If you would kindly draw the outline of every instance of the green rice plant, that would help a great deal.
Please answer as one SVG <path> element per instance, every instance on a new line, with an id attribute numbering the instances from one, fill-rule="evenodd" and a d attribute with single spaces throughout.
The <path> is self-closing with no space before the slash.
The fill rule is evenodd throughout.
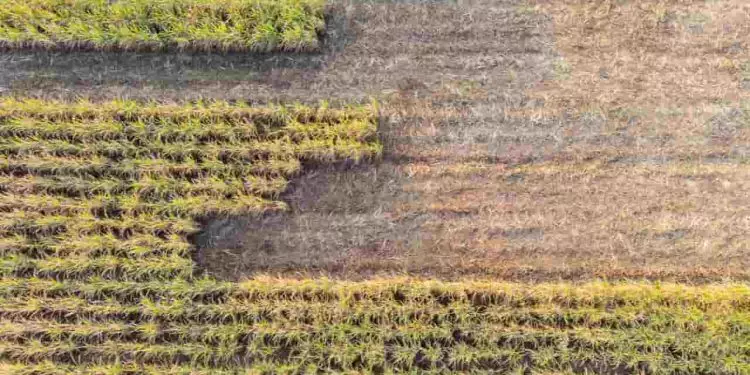
<path id="1" fill-rule="evenodd" d="M 119 50 L 159 50 L 168 48 L 181 50 L 258 51 L 264 52 L 274 50 L 306 51 L 318 49 L 318 33 L 323 32 L 323 0 L 223 0 L 219 1 L 191 0 L 148 1 L 134 0 L 111 2 L 104 0 L 93 0 L 66 2 L 50 0 L 34 0 L 27 2 L 15 0 L 4 0 L 0 5 L 0 42 L 7 48 L 24 48 L 28 47 L 74 49 Z"/>

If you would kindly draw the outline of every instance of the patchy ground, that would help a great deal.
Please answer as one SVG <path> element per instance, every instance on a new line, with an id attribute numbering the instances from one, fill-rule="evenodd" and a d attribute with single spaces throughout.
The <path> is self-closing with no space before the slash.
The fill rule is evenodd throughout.
<path id="1" fill-rule="evenodd" d="M 629 2 L 539 1 L 476 1 L 448 2 L 355 2 L 338 4 L 323 54 L 294 56 L 141 55 L 26 53 L 5 54 L 1 56 L 0 88 L 10 93 L 50 97 L 225 98 L 258 101 L 364 101 L 373 96 L 381 102 L 385 156 L 377 166 L 315 171 L 299 178 L 286 196 L 292 208 L 290 214 L 260 218 L 235 218 L 213 221 L 199 237 L 198 261 L 209 273 L 226 278 L 243 278 L 260 272 L 290 274 L 320 273 L 355 278 L 377 274 L 426 274 L 442 277 L 493 275 L 517 279 L 640 277 L 698 280 L 731 277 L 750 280 L 750 169 L 747 162 L 750 146 L 750 6 L 741 1 L 633 1 Z"/>

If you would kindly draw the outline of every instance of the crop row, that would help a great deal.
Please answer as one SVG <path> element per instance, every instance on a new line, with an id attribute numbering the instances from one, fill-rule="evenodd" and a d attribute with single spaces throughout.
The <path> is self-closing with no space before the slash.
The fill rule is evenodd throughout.
<path id="1" fill-rule="evenodd" d="M 99 276 L 107 278 L 116 277 L 127 280 L 157 280 L 177 277 L 188 278 L 193 274 L 193 263 L 191 259 L 178 256 L 167 257 L 158 256 L 136 259 L 130 259 L 111 256 L 104 256 L 96 258 L 90 258 L 86 256 L 48 257 L 41 259 L 33 259 L 22 256 L 10 256 L 0 257 L 0 277 L 26 277 L 30 276 L 56 278 L 83 278 L 93 276 Z"/>
<path id="2" fill-rule="evenodd" d="M 131 364 L 74 366 L 48 361 L 32 365 L 12 362 L 0 362 L 0 371 L 13 375 L 67 375 L 71 374 L 80 375 L 97 375 L 110 374 L 125 375 L 225 375 L 250 374 L 254 375 L 269 374 L 338 374 L 342 371 L 333 371 L 327 368 L 319 368 L 313 365 L 286 365 L 270 362 L 258 361 L 254 364 L 239 368 L 225 369 L 192 365 L 137 365 Z M 388 369 L 376 371 L 368 371 L 360 370 L 342 373 L 349 374 L 377 374 L 381 373 L 390 374 L 394 373 L 403 374 L 425 374 L 429 375 L 438 374 L 446 375 L 455 374 L 498 374 L 497 370 L 481 370 L 477 369 L 457 371 L 449 371 L 445 369 L 433 369 L 416 368 L 416 369 L 395 371 Z M 567 375 L 580 374 L 584 366 L 570 366 L 569 368 L 550 370 L 534 370 L 533 375 Z M 523 375 L 529 373 L 530 369 L 525 364 L 513 369 L 509 368 L 502 373 L 510 375 Z M 590 366 L 589 373 L 596 373 L 594 368 Z"/>
<path id="3" fill-rule="evenodd" d="M 88 326 L 121 322 L 131 324 L 151 322 L 165 328 L 172 325 L 200 327 L 242 325 L 255 329 L 259 327 L 281 327 L 279 335 L 288 330 L 306 331 L 336 326 L 349 327 L 365 336 L 377 337 L 381 331 L 397 330 L 410 333 L 410 337 L 417 341 L 440 336 L 447 346 L 451 340 L 488 343 L 494 341 L 485 334 L 495 329 L 528 329 L 587 330 L 591 329 L 632 330 L 646 329 L 660 332 L 707 333 L 747 337 L 750 333 L 750 314 L 739 312 L 721 314 L 690 311 L 676 312 L 664 307 L 640 310 L 624 309 L 605 311 L 594 309 L 558 309 L 550 305 L 527 308 L 495 307 L 482 311 L 466 306 L 383 306 L 367 303 L 344 307 L 318 303 L 251 303 L 233 300 L 214 303 L 197 303 L 182 299 L 155 299 L 143 297 L 136 303 L 123 303 L 109 299 L 86 299 L 78 297 L 25 297 L 3 297 L 2 317 L 8 321 L 23 323 L 46 320 L 46 324 L 58 323 L 69 328 L 81 323 Z"/>
<path id="4" fill-rule="evenodd" d="M 147 124 L 166 124 L 183 122 L 209 124 L 221 123 L 230 126 L 249 126 L 261 135 L 265 132 L 275 130 L 293 121 L 304 123 L 346 123 L 359 120 L 369 120 L 372 115 L 372 109 L 368 106 L 351 106 L 339 109 L 331 108 L 325 103 L 319 107 L 313 107 L 301 105 L 285 106 L 276 105 L 254 106 L 244 102 L 206 101 L 187 103 L 168 103 L 119 100 L 97 103 L 89 101 L 67 102 L 32 99 L 18 99 L 10 97 L 0 98 L 0 120 L 30 118 L 51 122 L 77 122 L 89 120 L 110 120 L 120 122 L 135 122 Z"/>
<path id="5" fill-rule="evenodd" d="M 8 48 L 46 48 L 116 50 L 160 50 L 170 48 L 182 50 L 259 51 L 283 50 L 302 51 L 318 49 L 318 34 L 324 29 L 323 0 L 173 0 L 165 1 L 127 0 L 114 2 L 105 0 L 74 1 L 34 0 L 28 1 L 2 0 L 0 4 L 0 44 Z"/>
<path id="6" fill-rule="evenodd" d="M 272 179 L 250 176 L 244 179 L 234 178 L 202 178 L 191 180 L 176 179 L 169 177 L 159 179 L 146 177 L 136 180 L 98 179 L 90 179 L 75 177 L 50 177 L 46 178 L 0 177 L 0 187 L 5 188 L 6 194 L 0 197 L 0 211 L 22 210 L 35 211 L 35 207 L 49 213 L 97 211 L 110 206 L 112 210 L 136 213 L 145 211 L 147 203 L 158 202 L 167 206 L 171 204 L 179 206 L 175 200 L 180 198 L 191 199 L 195 197 L 210 198 L 221 200 L 227 198 L 243 199 L 247 200 L 253 198 L 260 201 L 260 197 L 277 198 L 286 187 L 287 181 L 281 178 Z M 74 198 L 88 197 L 85 203 Z M 156 212 L 163 207 L 153 207 Z M 206 201 L 206 205 L 217 203 Z"/>
<path id="7" fill-rule="evenodd" d="M 250 341 L 248 345 L 171 344 L 140 343 L 106 340 L 90 345 L 66 341 L 44 342 L 35 340 L 17 344 L 0 344 L 0 359 L 30 363 L 52 361 L 66 363 L 93 363 L 186 364 L 224 368 L 249 365 L 260 362 L 295 366 L 304 368 L 310 366 L 338 371 L 370 371 L 424 369 L 432 368 L 455 371 L 475 369 L 480 370 L 508 371 L 520 367 L 543 370 L 558 370 L 586 364 L 601 369 L 620 369 L 626 373 L 639 372 L 670 374 L 677 372 L 690 373 L 735 373 L 748 370 L 741 358 L 733 357 L 722 359 L 721 352 L 729 349 L 724 345 L 701 347 L 697 345 L 714 345 L 709 339 L 691 343 L 688 338 L 675 335 L 656 338 L 654 347 L 673 345 L 676 355 L 658 349 L 650 351 L 637 347 L 647 339 L 638 334 L 621 332 L 599 350 L 588 347 L 585 339 L 579 340 L 575 333 L 539 334 L 512 333 L 508 335 L 509 345 L 476 347 L 461 343 L 448 347 L 433 345 L 406 345 L 341 341 L 320 341 L 298 346 L 270 345 L 259 341 Z M 681 345 L 683 339 L 687 345 Z"/>
<path id="8" fill-rule="evenodd" d="M 38 239 L 20 234 L 16 234 L 0 239 L 0 255 L 21 255 L 36 258 L 42 258 L 46 256 L 71 256 L 84 255 L 90 258 L 108 255 L 135 259 L 148 256 L 159 255 L 167 256 L 174 255 L 185 257 L 190 257 L 191 246 L 176 234 L 170 235 L 165 238 L 146 233 L 146 234 L 132 235 L 129 239 L 124 240 L 111 234 L 83 236 L 73 234 L 61 235 L 51 238 Z"/>
<path id="9" fill-rule="evenodd" d="M 609 369 L 620 368 L 627 372 L 648 369 L 650 373 L 745 373 L 748 356 L 748 326 L 738 330 L 736 317 L 706 316 L 705 327 L 662 324 L 680 312 L 665 310 L 662 314 L 646 311 L 653 319 L 630 326 L 597 326 L 589 324 L 562 326 L 545 324 L 567 314 L 575 317 L 576 311 L 506 310 L 509 316 L 536 318 L 539 325 L 483 320 L 462 321 L 445 312 L 445 320 L 369 322 L 355 320 L 364 313 L 357 309 L 335 313 L 342 319 L 334 322 L 317 321 L 301 322 L 282 318 L 270 321 L 261 319 L 247 322 L 228 321 L 217 324 L 188 322 L 182 323 L 173 316 L 163 320 L 159 314 L 168 312 L 154 302 L 144 301 L 138 311 L 152 311 L 154 318 L 132 324 L 133 315 L 122 321 L 108 319 L 88 320 L 85 314 L 78 314 L 69 322 L 39 320 L 40 316 L 24 318 L 19 316 L 4 319 L 0 360 L 39 363 L 46 361 L 99 364 L 114 363 L 163 365 L 168 364 L 186 364 L 224 368 L 253 365 L 259 361 L 278 365 L 311 366 L 336 370 L 420 369 L 467 370 L 475 369 L 508 370 L 519 366 L 542 370 L 558 370 L 587 364 Z M 311 313 L 325 315 L 324 310 L 346 310 L 331 304 L 313 305 Z M 109 306 L 110 314 L 124 313 L 128 308 Z M 274 309 L 270 305 L 255 307 L 248 305 L 248 309 Z M 36 301 L 37 306 L 48 309 L 46 301 Z"/>
<path id="10" fill-rule="evenodd" d="M 674 284 L 627 283 L 545 284 L 532 285 L 490 282 L 443 282 L 389 279 L 360 282 L 260 279 L 237 284 L 209 280 L 119 281 L 96 278 L 63 281 L 41 278 L 24 279 L 0 278 L 0 359 L 20 373 L 53 364 L 76 371 L 92 371 L 93 367 L 120 365 L 134 370 L 137 366 L 165 369 L 201 368 L 298 373 L 308 369 L 325 372 L 386 372 L 418 371 L 457 372 L 484 371 L 609 372 L 745 374 L 750 370 L 750 289 L 744 284 L 689 286 Z"/>
<path id="11" fill-rule="evenodd" d="M 388 279 L 353 282 L 319 279 L 280 279 L 259 277 L 253 280 L 233 283 L 197 278 L 190 281 L 150 282 L 133 282 L 110 281 L 91 278 L 77 280 L 25 279 L 0 278 L 0 296 L 9 297 L 33 296 L 99 298 L 113 298 L 127 304 L 146 296 L 177 298 L 195 302 L 209 298 L 224 301 L 231 299 L 248 303 L 312 303 L 348 306 L 359 303 L 366 303 L 384 306 L 465 306 L 477 308 L 503 307 L 508 309 L 547 306 L 558 309 L 592 309 L 606 311 L 618 308 L 628 308 L 638 312 L 655 307 L 680 311 L 715 312 L 723 314 L 750 312 L 750 286 L 743 284 L 725 284 L 698 286 L 689 286 L 678 284 L 656 284 L 644 282 L 625 283 L 591 282 L 581 284 L 565 283 L 544 283 L 531 285 L 512 283 L 475 281 L 445 282 L 404 279 Z M 121 243 L 124 250 L 150 243 L 158 243 L 166 255 L 172 251 L 183 253 L 185 244 L 171 248 L 171 243 L 146 234 Z M 64 239 L 60 244 L 60 249 L 72 248 L 72 254 L 78 254 L 78 249 L 88 254 L 96 247 L 84 243 L 68 245 Z M 106 247 L 117 249 L 116 238 L 108 236 L 90 238 Z M 139 251 L 134 257 L 150 254 L 145 249 L 142 255 Z"/>
<path id="12" fill-rule="evenodd" d="M 160 236 L 165 236 L 173 233 L 186 235 L 196 231 L 196 225 L 193 220 L 176 217 L 165 218 L 161 216 L 144 214 L 136 216 L 124 216 L 116 218 L 105 218 L 97 217 L 91 214 L 82 214 L 74 216 L 58 215 L 46 215 L 42 213 L 21 211 L 3 212 L 0 216 L 0 236 L 8 236 L 18 234 L 32 236 L 37 238 L 55 236 L 64 233 L 77 234 L 81 236 L 109 234 L 113 234 L 121 238 L 126 239 L 135 234 L 148 233 Z"/>
<path id="13" fill-rule="evenodd" d="M 351 107 L 344 109 L 269 106 L 257 107 L 219 102 L 184 104 L 138 104 L 133 102 L 69 103 L 3 99 L 0 103 L 0 273 L 1 277 L 31 278 L 38 277 L 71 280 L 94 277 L 142 281 L 192 277 L 193 267 L 187 237 L 198 229 L 196 219 L 212 216 L 258 214 L 287 208 L 278 198 L 288 185 L 287 179 L 299 171 L 303 162 L 324 162 L 368 158 L 379 154 L 374 113 L 372 107 Z"/>
<path id="14" fill-rule="evenodd" d="M 78 177 L 96 179 L 101 178 L 130 179 L 170 177 L 188 179 L 195 179 L 204 177 L 233 178 L 252 176 L 289 176 L 299 171 L 300 163 L 299 159 L 291 159 L 283 155 L 274 154 L 271 158 L 264 160 L 254 160 L 246 164 L 232 163 L 225 163 L 222 158 L 210 159 L 205 158 L 199 162 L 191 158 L 181 161 L 175 161 L 167 159 L 136 158 L 119 160 L 115 162 L 110 159 L 101 157 L 84 158 L 72 157 L 42 156 L 26 156 L 22 158 L 14 158 L 0 157 L 0 173 L 16 178 L 29 175 L 36 176 Z M 227 158 L 234 157 L 228 153 Z M 14 180 L 10 178 L 9 183 Z"/>
<path id="15" fill-rule="evenodd" d="M 343 123 L 300 123 L 293 120 L 276 130 L 266 134 L 260 134 L 252 124 L 243 124 L 234 127 L 225 122 L 209 123 L 202 123 L 198 120 L 189 120 L 185 122 L 176 122 L 166 121 L 154 124 L 147 124 L 143 122 L 110 122 L 97 120 L 84 122 L 54 122 L 32 118 L 6 119 L 0 132 L 0 137 L 9 138 L 30 138 L 50 141 L 49 147 L 56 147 L 58 152 L 84 152 L 74 147 L 86 142 L 99 141 L 113 142 L 122 141 L 147 146 L 151 144 L 164 147 L 174 143 L 194 142 L 233 145 L 249 142 L 261 143 L 258 147 L 262 147 L 264 142 L 279 140 L 289 144 L 301 143 L 313 139 L 350 139 L 364 141 L 373 134 L 371 124 L 366 120 L 354 120 Z M 42 141 L 31 144 L 16 143 L 14 148 L 9 148 L 6 152 L 17 152 L 25 146 L 30 151 L 45 150 L 48 145 Z"/>
<path id="16" fill-rule="evenodd" d="M 479 323 L 547 325 L 562 327 L 581 325 L 587 326 L 632 327 L 647 324 L 673 324 L 653 317 L 666 316 L 684 329 L 701 326 L 708 317 L 716 316 L 736 320 L 738 327 L 747 326 L 748 305 L 732 301 L 717 301 L 710 304 L 686 300 L 662 300 L 620 301 L 612 299 L 594 303 L 574 303 L 574 299 L 557 301 L 528 299 L 528 305 L 521 299 L 496 300 L 493 304 L 473 298 L 458 299 L 449 302 L 441 297 L 430 294 L 408 301 L 391 298 L 366 298 L 339 300 L 287 299 L 273 298 L 261 299 L 229 284 L 196 280 L 192 284 L 177 279 L 160 284 L 153 280 L 139 283 L 91 278 L 73 282 L 39 279 L 18 280 L 7 277 L 0 284 L 5 289 L 1 308 L 3 316 L 28 316 L 73 317 L 88 316 L 97 318 L 120 317 L 142 314 L 144 319 L 158 318 L 167 321 L 237 322 L 278 321 L 325 324 L 342 321 L 352 324 L 405 324 L 420 322 L 425 324 L 458 323 Z M 143 305 L 150 299 L 156 304 Z"/>

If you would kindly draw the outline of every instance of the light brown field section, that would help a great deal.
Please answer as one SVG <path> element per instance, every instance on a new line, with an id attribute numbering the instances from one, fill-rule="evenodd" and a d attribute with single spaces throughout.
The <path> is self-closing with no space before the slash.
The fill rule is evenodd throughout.
<path id="1" fill-rule="evenodd" d="M 438 277 L 493 276 L 522 280 L 639 277 L 686 280 L 750 279 L 750 4 L 740 0 L 694 1 L 476 1 L 448 2 L 348 2 L 335 5 L 324 54 L 299 56 L 169 56 L 137 57 L 84 54 L 73 57 L 47 53 L 2 55 L 0 86 L 9 93 L 37 96 L 72 96 L 174 98 L 214 97 L 260 101 L 329 99 L 353 102 L 373 97 L 381 101 L 385 157 L 374 167 L 318 169 L 297 179 L 285 197 L 293 210 L 288 214 L 255 218 L 226 218 L 207 223 L 206 231 L 197 237 L 199 264 L 213 275 L 233 279 L 264 273 L 295 275 L 323 274 L 351 278 L 405 273 Z M 74 67 L 99 62 L 102 75 Z"/>

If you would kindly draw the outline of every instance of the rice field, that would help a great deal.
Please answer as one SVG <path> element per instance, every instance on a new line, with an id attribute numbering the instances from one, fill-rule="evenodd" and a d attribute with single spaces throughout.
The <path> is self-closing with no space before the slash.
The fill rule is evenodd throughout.
<path id="1" fill-rule="evenodd" d="M 147 373 L 153 374 L 276 373 L 551 373 L 748 374 L 748 343 L 750 339 L 750 287 L 738 284 L 693 287 L 675 284 L 626 283 L 540 284 L 534 286 L 494 282 L 443 282 L 395 279 L 354 282 L 261 278 L 241 283 L 226 283 L 203 279 L 138 282 L 117 281 L 94 277 L 87 280 L 3 279 L 0 309 L 0 368 L 4 373 L 33 374 L 102 374 Z"/>
<path id="2" fill-rule="evenodd" d="M 191 294 L 206 287 L 220 293 L 229 286 L 197 281 L 188 236 L 197 230 L 197 219 L 225 215 L 260 215 L 264 212 L 287 209 L 278 196 L 285 190 L 288 178 L 298 173 L 303 164 L 355 161 L 377 157 L 382 150 L 375 135 L 377 117 L 375 105 L 335 109 L 300 106 L 274 106 L 258 107 L 222 102 L 179 104 L 142 103 L 123 101 L 100 103 L 3 99 L 0 103 L 0 208 L 0 269 L 2 309 L 13 309 L 14 300 L 25 304 L 32 295 L 16 289 L 37 285 L 77 285 L 86 288 L 108 285 L 120 291 L 141 289 L 120 302 L 102 295 L 86 297 L 73 290 L 68 296 L 43 293 L 43 305 L 67 304 L 80 297 L 89 307 L 145 301 L 148 284 L 162 290 L 153 296 L 157 305 L 167 302 L 162 292 L 174 293 L 178 284 Z M 50 360 L 77 365 L 92 360 L 96 362 L 134 364 L 142 363 L 138 348 L 121 350 L 125 357 L 93 354 L 78 356 L 81 348 L 60 356 L 25 357 L 15 350 L 34 350 L 35 343 L 50 348 L 57 346 L 47 337 L 33 335 L 27 338 L 3 336 L 0 352 L 4 373 L 15 372 L 7 363 L 33 364 Z M 0 313 L 4 317 L 3 334 L 39 321 L 69 331 L 59 315 L 31 314 L 19 320 L 20 315 Z M 122 324 L 156 322 L 149 318 L 129 317 L 123 305 Z M 60 337 L 59 344 L 76 346 L 74 337 Z M 181 354 L 163 363 L 182 363 Z M 74 316 L 62 313 L 75 321 L 87 315 Z M 69 371 L 55 365 L 55 371 Z M 100 325 L 94 317 L 92 327 Z"/>
<path id="3" fill-rule="evenodd" d="M 224 282 L 206 276 L 196 270 L 189 235 L 198 231 L 201 218 L 234 215 L 257 215 L 287 209 L 280 197 L 290 179 L 306 165 L 346 161 L 359 162 L 377 158 L 383 150 L 377 138 L 378 103 L 335 109 L 326 106 L 255 106 L 215 101 L 184 104 L 128 101 L 92 102 L 63 102 L 5 98 L 0 105 L 0 372 L 12 374 L 151 374 L 250 373 L 377 373 L 410 372 L 596 373 L 617 371 L 651 373 L 747 373 L 750 369 L 750 288 L 742 284 L 699 286 L 644 283 L 556 283 L 529 285 L 487 281 L 446 282 L 399 278 L 352 281 L 258 277 L 244 282 Z"/>
<path id="4" fill-rule="evenodd" d="M 650 374 L 750 375 L 750 285 L 747 271 L 748 101 L 747 70 L 750 7 L 741 0 L 698 2 L 645 0 L 612 2 L 483 0 L 467 1 L 296 0 L 0 0 L 0 374 Z M 108 51 L 321 52 L 309 55 L 114 53 Z M 328 47 L 322 49 L 324 20 L 330 21 Z"/>
<path id="5" fill-rule="evenodd" d="M 325 25 L 323 14 L 324 0 L 123 0 L 119 1 L 101 0 L 62 1 L 58 0 L 1 0 L 0 5 L 0 46 L 6 48 L 113 50 L 144 50 L 241 51 L 265 52 L 278 50 L 289 51 L 313 51 L 319 48 L 318 37 Z"/>

